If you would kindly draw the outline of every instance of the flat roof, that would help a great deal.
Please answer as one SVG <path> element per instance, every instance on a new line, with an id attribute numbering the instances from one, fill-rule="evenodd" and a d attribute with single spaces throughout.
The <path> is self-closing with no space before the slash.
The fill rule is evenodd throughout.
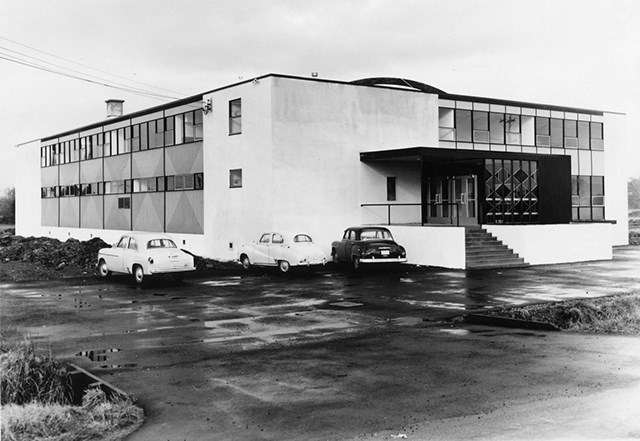
<path id="1" fill-rule="evenodd" d="M 554 105 L 475 96 L 452 94 L 448 93 L 429 85 L 408 79 L 379 77 L 373 80 L 381 80 L 377 84 L 365 79 L 350 81 L 346 81 L 296 76 L 273 73 L 268 73 L 187 97 L 149 108 L 96 122 L 52 135 L 39 139 L 43 142 L 75 133 L 92 129 L 103 125 L 115 123 L 124 120 L 202 100 L 205 95 L 269 77 L 315 82 L 348 85 L 356 87 L 370 87 L 418 93 L 432 93 L 443 99 L 467 101 L 522 107 L 526 107 L 596 115 L 602 115 L 605 111 Z M 394 87 L 393 84 L 405 83 L 408 87 Z M 419 85 L 426 86 L 421 89 Z"/>

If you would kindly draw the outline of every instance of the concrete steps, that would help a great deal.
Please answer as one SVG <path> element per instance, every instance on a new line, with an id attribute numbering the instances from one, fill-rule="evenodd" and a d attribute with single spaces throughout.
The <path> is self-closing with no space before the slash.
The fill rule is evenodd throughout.
<path id="1" fill-rule="evenodd" d="M 485 229 L 480 227 L 465 227 L 466 267 L 468 269 L 516 268 L 528 266 L 524 259 L 514 252 Z"/>

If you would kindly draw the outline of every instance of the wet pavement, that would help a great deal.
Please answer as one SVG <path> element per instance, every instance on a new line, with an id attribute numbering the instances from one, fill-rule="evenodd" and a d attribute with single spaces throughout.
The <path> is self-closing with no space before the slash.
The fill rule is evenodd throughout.
<path id="1" fill-rule="evenodd" d="M 461 417 L 484 415 L 476 420 L 493 421 L 492 426 L 473 426 L 490 438 L 515 438 L 512 425 L 496 426 L 498 416 L 541 402 L 578 406 L 581 400 L 616 390 L 627 391 L 639 384 L 640 338 L 506 330 L 477 326 L 461 326 L 449 321 L 452 317 L 497 307 L 640 291 L 640 247 L 616 248 L 613 261 L 482 271 L 461 271 L 427 268 L 383 272 L 374 270 L 355 274 L 344 268 L 329 266 L 319 273 L 296 273 L 284 276 L 269 272 L 251 272 L 245 276 L 187 280 L 180 284 L 158 278 L 140 289 L 127 277 L 116 276 L 106 281 L 93 279 L 0 285 L 3 334 L 18 339 L 27 334 L 37 345 L 88 370 L 139 398 L 148 420 L 130 440 L 271 439 L 388 439 L 402 433 L 419 440 L 427 427 L 445 439 L 461 437 Z M 519 434 L 536 427 L 520 420 Z M 625 428 L 625 436 L 640 428 L 617 425 L 610 430 Z M 619 410 L 618 418 L 629 416 Z"/>

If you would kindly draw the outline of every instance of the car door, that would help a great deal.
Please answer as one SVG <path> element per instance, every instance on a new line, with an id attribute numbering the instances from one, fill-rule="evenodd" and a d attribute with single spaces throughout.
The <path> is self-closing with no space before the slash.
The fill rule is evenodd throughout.
<path id="1" fill-rule="evenodd" d="M 277 264 L 281 260 L 290 260 L 284 256 L 285 244 L 284 236 L 278 233 L 273 233 L 271 243 L 269 249 L 269 262 L 272 264 Z"/>
<path id="2" fill-rule="evenodd" d="M 135 263 L 137 259 L 138 245 L 136 239 L 132 237 L 130 237 L 126 248 L 124 249 L 122 254 L 123 256 L 122 260 L 123 272 L 130 272 L 134 263 Z"/>
<path id="3" fill-rule="evenodd" d="M 108 252 L 103 256 L 107 264 L 107 268 L 111 271 L 118 272 L 127 272 L 124 268 L 123 263 L 124 253 L 128 246 L 129 242 L 129 236 L 122 236 L 115 246 L 108 250 Z"/>
<path id="4" fill-rule="evenodd" d="M 354 242 L 356 238 L 356 231 L 349 229 L 344 231 L 344 233 L 340 248 L 338 251 L 340 259 L 345 260 L 351 260 L 351 249 Z"/>
<path id="5" fill-rule="evenodd" d="M 254 251 L 253 260 L 253 264 L 258 265 L 269 265 L 269 257 L 271 242 L 271 233 L 264 233 L 260 238 L 258 242 L 255 243 L 253 247 Z"/>

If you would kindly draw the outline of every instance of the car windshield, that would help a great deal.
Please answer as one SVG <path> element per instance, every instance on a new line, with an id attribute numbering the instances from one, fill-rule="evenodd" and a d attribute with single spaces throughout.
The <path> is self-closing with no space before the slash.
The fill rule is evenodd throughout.
<path id="1" fill-rule="evenodd" d="M 312 238 L 309 236 L 305 234 L 299 234 L 294 237 L 294 242 L 312 242 Z"/>
<path id="2" fill-rule="evenodd" d="M 380 239 L 393 240 L 391 233 L 385 229 L 365 229 L 361 231 L 361 240 L 367 241 L 370 240 L 378 240 Z"/>
<path id="3" fill-rule="evenodd" d="M 150 240 L 147 244 L 147 248 L 177 248 L 175 244 L 172 240 L 168 239 L 152 239 L 154 240 Z"/>

